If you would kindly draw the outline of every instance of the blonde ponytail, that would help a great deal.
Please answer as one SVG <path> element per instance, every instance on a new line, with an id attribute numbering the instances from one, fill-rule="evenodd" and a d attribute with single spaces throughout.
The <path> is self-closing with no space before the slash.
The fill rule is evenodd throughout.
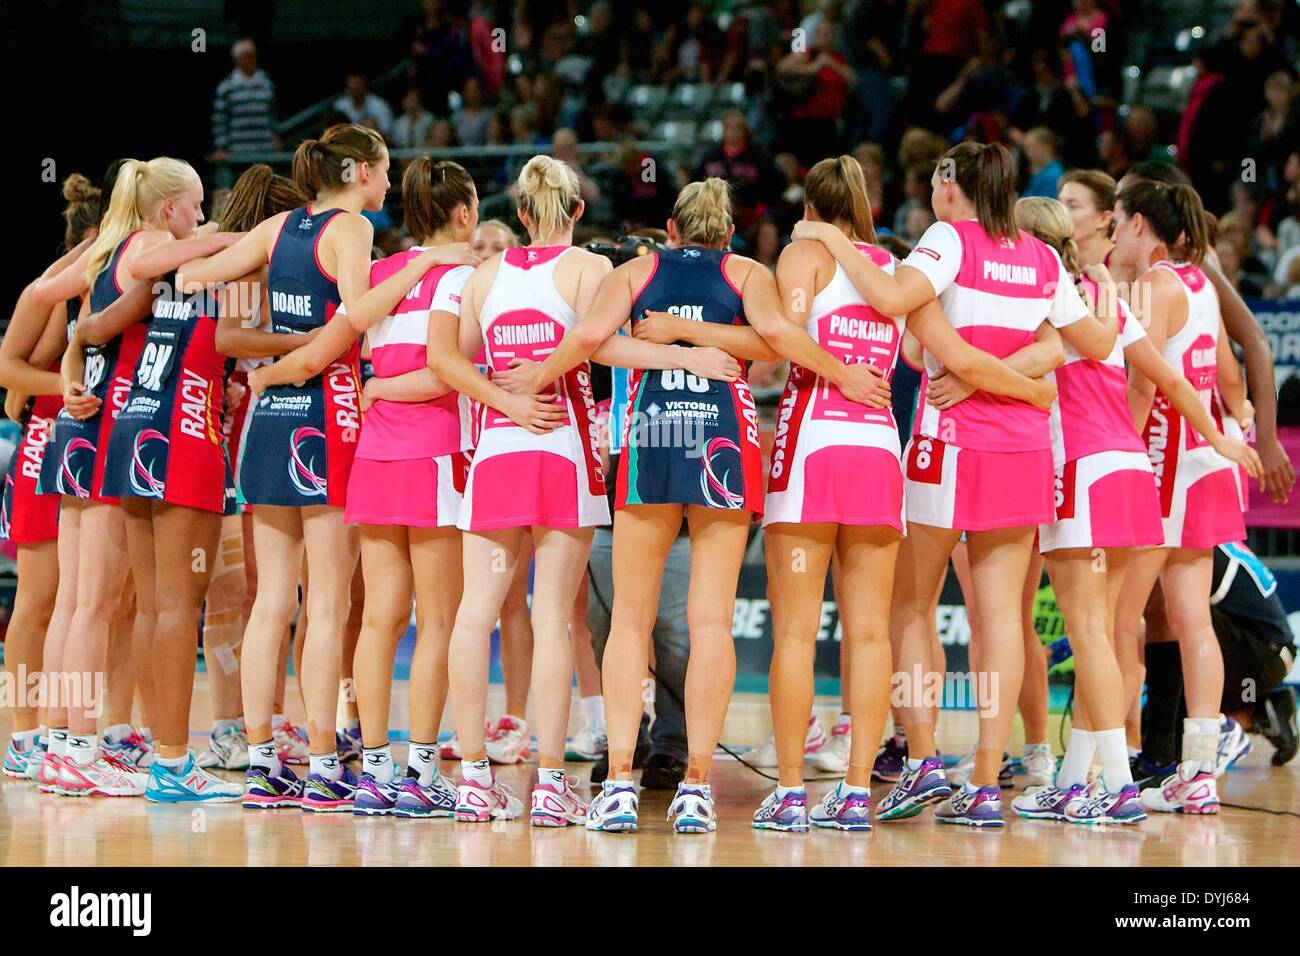
<path id="1" fill-rule="evenodd" d="M 537 155 L 528 161 L 520 172 L 517 182 L 519 210 L 527 214 L 532 223 L 536 238 L 541 240 L 564 231 L 571 225 L 580 201 L 580 185 L 576 172 L 562 161 L 546 155 Z"/>
<path id="2" fill-rule="evenodd" d="M 1013 209 L 1017 226 L 1033 235 L 1057 251 L 1068 273 L 1077 279 L 1081 272 L 1078 248 L 1073 236 L 1074 227 L 1068 211 L 1062 203 L 1055 199 L 1043 197 L 1020 198 Z"/>
<path id="3" fill-rule="evenodd" d="M 190 185 L 198 180 L 197 174 L 187 162 L 167 157 L 159 157 L 147 162 L 131 159 L 124 161 L 120 169 L 96 240 L 92 246 L 87 271 L 88 284 L 92 284 L 107 265 L 118 245 L 132 233 L 153 220 L 163 202 L 180 196 Z"/>
<path id="4" fill-rule="evenodd" d="M 673 208 L 672 218 L 682 243 L 721 248 L 728 241 L 728 230 L 732 227 L 731 204 L 728 185 L 723 179 L 711 177 L 705 180 L 690 183 L 681 191 Z"/>

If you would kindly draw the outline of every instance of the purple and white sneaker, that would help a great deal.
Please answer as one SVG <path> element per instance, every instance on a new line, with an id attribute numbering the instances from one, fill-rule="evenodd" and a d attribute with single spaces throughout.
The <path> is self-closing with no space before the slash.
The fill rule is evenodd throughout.
<path id="1" fill-rule="evenodd" d="M 789 832 L 807 832 L 809 828 L 809 818 L 806 792 L 801 788 L 789 790 L 784 796 L 779 796 L 776 790 L 769 794 L 754 814 L 752 824 L 753 828 Z"/>
<path id="2" fill-rule="evenodd" d="M 996 785 L 968 789 L 968 785 L 957 790 L 944 805 L 936 809 L 935 816 L 937 820 L 944 823 L 965 825 L 980 828 L 1000 828 L 1004 826 L 1001 807 L 1000 787 Z"/>
<path id="3" fill-rule="evenodd" d="M 886 740 L 879 750 L 875 758 L 872 773 L 872 778 L 882 782 L 897 783 L 906 768 L 906 761 L 908 750 L 906 742 L 895 735 Z"/>
<path id="4" fill-rule="evenodd" d="M 402 779 L 395 775 L 388 783 L 379 783 L 371 773 L 364 773 L 356 785 L 353 797 L 353 812 L 358 815 L 375 816 L 394 815 L 397 798 L 401 793 Z"/>
<path id="5" fill-rule="evenodd" d="M 336 730 L 336 751 L 340 762 L 358 761 L 362 759 L 364 750 L 360 726 Z"/>
<path id="6" fill-rule="evenodd" d="M 1099 787 L 1092 796 L 1071 801 L 1065 808 L 1065 819 L 1071 823 L 1091 825 L 1102 824 L 1136 824 L 1146 819 L 1147 815 L 1142 807 L 1137 785 L 1130 783 L 1116 793 L 1110 793 Z"/>
<path id="7" fill-rule="evenodd" d="M 401 782 L 393 812 L 395 816 L 408 818 L 449 817 L 454 816 L 457 798 L 457 789 L 446 777 L 440 774 L 436 775 L 431 785 L 425 787 L 419 783 L 419 778 L 408 774 Z"/>
<path id="8" fill-rule="evenodd" d="M 354 807 L 354 796 L 359 782 L 351 769 L 343 764 L 340 779 L 331 780 L 318 773 L 310 774 L 305 785 L 301 805 L 303 811 L 317 813 L 352 812 Z"/>
<path id="9" fill-rule="evenodd" d="M 847 831 L 869 831 L 873 828 L 870 819 L 870 792 L 853 791 L 841 782 L 830 791 L 819 805 L 813 809 L 810 816 L 811 822 L 814 827 Z"/>
<path id="10" fill-rule="evenodd" d="M 1083 799 L 1087 796 L 1085 785 L 1075 784 L 1063 789 L 1052 786 L 1036 787 L 1013 799 L 1012 807 L 1020 817 L 1028 819 L 1062 821 L 1066 820 L 1066 807 L 1072 801 Z"/>
<path id="11" fill-rule="evenodd" d="M 250 767 L 246 773 L 245 792 L 242 803 L 243 807 L 251 809 L 276 809 L 286 807 L 300 807 L 303 791 L 303 781 L 287 767 L 282 766 L 278 774 L 273 774 L 262 767 Z"/>
<path id="12" fill-rule="evenodd" d="M 929 804 L 938 802 L 952 796 L 952 789 L 947 780 L 942 759 L 937 756 L 926 756 L 915 770 L 909 769 L 905 761 L 899 781 L 881 803 L 877 815 L 877 820 L 881 822 L 908 818 L 919 814 Z"/>

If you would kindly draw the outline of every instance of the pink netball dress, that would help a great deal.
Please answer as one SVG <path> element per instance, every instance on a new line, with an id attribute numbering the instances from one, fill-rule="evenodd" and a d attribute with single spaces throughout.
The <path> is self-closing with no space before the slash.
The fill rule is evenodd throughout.
<path id="1" fill-rule="evenodd" d="M 589 365 L 584 361 L 551 386 L 567 412 L 567 423 L 543 435 L 534 435 L 491 407 L 484 407 L 458 523 L 467 532 L 531 526 L 569 528 L 608 525 L 610 518 L 604 476 L 596 441 L 597 416 Z M 577 316 L 555 287 L 555 271 L 559 262 L 573 247 L 545 246 L 506 250 L 479 315 L 489 373 L 505 370 L 516 356 L 540 362 L 554 350 Z"/>
<path id="2" fill-rule="evenodd" d="M 763 525 L 778 523 L 830 523 L 865 526 L 884 525 L 903 530 L 903 482 L 898 431 L 891 409 L 876 409 L 849 400 L 832 384 L 808 369 L 792 364 L 778 411 Z M 846 364 L 869 363 L 890 380 L 901 348 L 904 318 L 885 315 L 866 303 L 837 263 L 833 278 L 812 300 L 806 329 L 821 347 Z M 890 275 L 895 271 L 894 258 L 887 250 L 859 243 L 857 248 Z"/>
<path id="3" fill-rule="evenodd" d="M 1147 334 L 1124 302 L 1119 302 L 1119 333 L 1111 353 L 1105 360 L 1084 359 L 1065 341 L 1065 362 L 1053 373 L 1059 398 L 1052 406 L 1050 419 L 1055 476 L 1055 520 L 1040 528 L 1040 551 L 1046 553 L 1065 548 L 1115 548 L 1160 546 L 1163 538 L 1155 479 L 1143 440 L 1135 430 L 1127 400 L 1128 383 L 1123 351 Z M 1086 277 L 1082 280 L 1095 302 L 1099 293 L 1096 284 Z"/>
<path id="4" fill-rule="evenodd" d="M 1235 465 L 1217 453 L 1194 429 L 1190 428 L 1164 395 L 1157 392 L 1143 435 L 1157 481 L 1164 532 L 1164 547 L 1206 550 L 1219 544 L 1244 540 L 1245 530 Z M 1223 419 L 1216 396 L 1217 374 L 1217 346 L 1221 323 L 1218 295 L 1201 270 L 1192 264 L 1161 261 L 1152 268 L 1168 269 L 1178 278 L 1188 302 L 1188 318 L 1183 327 L 1166 339 L 1163 357 L 1187 378 L 1219 427 Z"/>
<path id="5" fill-rule="evenodd" d="M 424 402 L 376 401 L 364 416 L 348 486 L 344 520 L 350 523 L 424 528 L 455 527 L 469 467 L 470 422 L 468 401 L 454 391 L 440 397 Z M 389 315 L 366 333 L 375 377 L 391 378 L 426 367 L 429 318 L 434 311 L 459 316 L 461 291 L 474 270 L 468 266 L 437 266 L 427 272 Z M 417 247 L 371 264 L 371 287 L 383 282 L 424 251 Z"/>
<path id="6" fill-rule="evenodd" d="M 1043 524 L 1053 519 L 1053 465 L 1048 413 L 1027 403 L 981 391 L 943 412 L 924 401 L 929 377 L 939 372 L 941 365 L 927 350 L 913 434 L 904 459 L 907 521 L 942 528 L 978 531 Z M 1016 240 L 990 238 L 976 220 L 954 223 L 937 223 L 928 229 L 904 264 L 920 270 L 931 282 L 948 319 L 964 340 L 998 358 L 1005 358 L 1034 341 L 1037 328 L 1046 320 L 1060 329 L 1089 314 L 1056 251 L 1023 231 Z"/>

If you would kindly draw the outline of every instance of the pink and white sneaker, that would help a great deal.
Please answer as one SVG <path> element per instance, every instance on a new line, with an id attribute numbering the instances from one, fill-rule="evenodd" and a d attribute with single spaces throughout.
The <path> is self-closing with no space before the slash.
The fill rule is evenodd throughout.
<path id="1" fill-rule="evenodd" d="M 490 761 L 495 764 L 511 765 L 526 760 L 531 754 L 531 738 L 527 724 L 524 720 L 507 714 L 502 716 L 494 727 L 490 729 L 485 742 L 485 750 Z"/>
<path id="2" fill-rule="evenodd" d="M 1164 779 L 1159 788 L 1149 788 L 1141 791 L 1140 804 L 1145 810 L 1157 812 L 1175 812 L 1193 814 L 1217 814 L 1220 809 L 1216 780 L 1212 771 L 1203 769 L 1204 765 L 1194 761 L 1182 761 L 1174 773 Z"/>
<path id="3" fill-rule="evenodd" d="M 584 826 L 586 822 L 588 809 L 576 792 L 577 778 L 571 775 L 565 777 L 563 789 L 559 790 L 550 782 L 539 782 L 531 792 L 530 824 L 534 826 L 543 827 L 562 827 L 572 825 Z"/>
<path id="4" fill-rule="evenodd" d="M 458 822 L 481 823 L 499 819 L 508 820 L 518 818 L 523 812 L 522 802 L 503 784 L 494 778 L 490 786 L 481 785 L 472 780 L 463 780 L 458 787 L 455 818 Z"/>
<path id="5" fill-rule="evenodd" d="M 60 769 L 64 761 L 63 757 L 47 751 L 44 755 L 38 771 L 37 779 L 39 792 L 48 793 L 63 794 L 62 786 L 60 780 Z"/>
<path id="6" fill-rule="evenodd" d="M 135 771 L 122 762 L 111 760 L 100 754 L 88 765 L 79 765 L 65 759 L 59 767 L 59 792 L 67 796 L 81 797 L 95 795 L 114 797 L 128 797 L 143 796 L 148 780 L 148 774 Z"/>
<path id="7" fill-rule="evenodd" d="M 458 760 L 462 758 L 462 752 L 458 737 L 454 732 L 451 737 L 439 745 L 439 755 L 442 760 Z"/>
<path id="8" fill-rule="evenodd" d="M 811 761 L 814 768 L 822 772 L 842 774 L 847 771 L 850 756 L 851 738 L 851 722 L 838 722 L 832 727 L 829 739 L 812 755 Z"/>
<path id="9" fill-rule="evenodd" d="M 282 764 L 291 765 L 308 765 L 310 756 L 309 741 L 304 730 L 286 720 L 280 727 L 273 729 L 273 741 L 277 749 Z"/>

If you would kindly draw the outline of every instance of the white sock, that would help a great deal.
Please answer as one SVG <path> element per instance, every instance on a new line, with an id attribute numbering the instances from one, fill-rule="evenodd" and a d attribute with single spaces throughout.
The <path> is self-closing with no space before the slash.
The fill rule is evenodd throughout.
<path id="1" fill-rule="evenodd" d="M 922 759 L 913 758 L 909 756 L 906 761 L 908 770 L 914 771 L 920 768 L 923 762 Z"/>
<path id="2" fill-rule="evenodd" d="M 1061 789 L 1067 789 L 1071 786 L 1086 784 L 1088 771 L 1091 766 L 1096 745 L 1092 732 L 1078 728 L 1072 728 L 1068 745 L 1061 765 L 1057 772 L 1055 785 Z"/>
<path id="3" fill-rule="evenodd" d="M 174 771 L 181 769 L 188 759 L 188 754 L 179 758 L 162 758 L 160 755 L 155 757 L 156 763 L 162 767 Z"/>
<path id="4" fill-rule="evenodd" d="M 603 696 L 599 695 L 581 698 L 581 705 L 588 728 L 598 735 L 604 735 L 606 730 L 603 700 Z"/>
<path id="5" fill-rule="evenodd" d="M 539 784 L 548 785 L 561 792 L 565 790 L 566 772 L 563 768 L 538 768 L 538 778 Z"/>
<path id="6" fill-rule="evenodd" d="M 239 721 L 235 719 L 214 720 L 212 732 L 213 736 L 223 732 L 227 729 L 232 727 L 239 728 Z"/>
<path id="7" fill-rule="evenodd" d="M 846 780 L 841 780 L 838 785 L 842 795 L 854 794 L 863 795 L 869 794 L 870 791 L 868 787 L 860 787 L 849 785 Z"/>
<path id="8" fill-rule="evenodd" d="M 1127 755 L 1130 759 L 1134 759 L 1140 756 L 1141 752 L 1140 748 L 1129 745 L 1126 744 Z"/>
<path id="9" fill-rule="evenodd" d="M 1182 748 L 1182 761 L 1194 761 L 1202 765 L 1202 769 L 1213 769 L 1217 753 L 1219 734 L 1219 722 L 1217 717 L 1205 718 L 1189 718 L 1184 719 L 1184 734 Z"/>
<path id="10" fill-rule="evenodd" d="M 1103 781 L 1108 792 L 1117 793 L 1125 786 L 1133 782 L 1127 751 L 1125 728 L 1121 726 L 1115 729 L 1094 732 L 1093 737 L 1102 765 Z"/>
<path id="11" fill-rule="evenodd" d="M 318 775 L 327 780 L 336 781 L 342 778 L 342 768 L 336 752 L 318 755 L 312 753 L 309 758 L 309 773 Z"/>
<path id="12" fill-rule="evenodd" d="M 968 779 L 963 785 L 963 793 L 968 794 L 974 793 L 981 789 L 979 786 L 975 785 Z"/>
<path id="13" fill-rule="evenodd" d="M 51 728 L 49 734 L 49 743 L 48 752 L 52 755 L 62 757 L 66 756 L 67 749 L 66 744 L 68 733 L 67 728 Z"/>
<path id="14" fill-rule="evenodd" d="M 100 755 L 99 746 L 99 737 L 95 734 L 82 735 L 68 733 L 66 740 L 66 758 L 79 766 L 88 766 Z"/>
<path id="15" fill-rule="evenodd" d="M 107 742 L 120 743 L 134 731 L 129 724 L 118 724 L 106 728 L 102 735 L 102 739 Z"/>
<path id="16" fill-rule="evenodd" d="M 1037 752 L 1051 753 L 1051 744 L 1046 742 L 1038 743 L 1030 743 L 1026 742 L 1024 746 L 1024 756 L 1027 757 L 1031 754 Z"/>
<path id="17" fill-rule="evenodd" d="M 493 776 L 488 758 L 478 760 L 462 760 L 462 777 L 467 781 L 471 781 L 481 786 L 490 787 L 493 782 Z"/>
<path id="18" fill-rule="evenodd" d="M 363 765 L 365 772 L 371 775 L 378 784 L 385 784 L 391 782 L 395 774 L 395 770 L 392 759 L 392 751 L 391 744 L 385 744 L 379 748 L 363 748 Z"/>
<path id="19" fill-rule="evenodd" d="M 15 750 L 20 753 L 26 753 L 33 749 L 39 735 L 39 730 L 11 732 L 11 738 Z"/>
<path id="20" fill-rule="evenodd" d="M 778 785 L 776 788 L 776 793 L 778 800 L 782 799 L 787 795 L 793 793 L 804 793 L 806 789 L 802 785 L 794 787 L 785 787 Z"/>
<path id="21" fill-rule="evenodd" d="M 412 741 L 409 746 L 407 775 L 417 777 L 420 785 L 426 787 L 431 786 L 439 773 L 438 744 L 429 744 Z"/>
<path id="22" fill-rule="evenodd" d="M 283 766 L 277 749 L 272 740 L 262 743 L 250 743 L 248 748 L 250 764 L 250 768 L 259 768 L 265 770 L 272 776 L 278 776 L 282 774 Z"/>

